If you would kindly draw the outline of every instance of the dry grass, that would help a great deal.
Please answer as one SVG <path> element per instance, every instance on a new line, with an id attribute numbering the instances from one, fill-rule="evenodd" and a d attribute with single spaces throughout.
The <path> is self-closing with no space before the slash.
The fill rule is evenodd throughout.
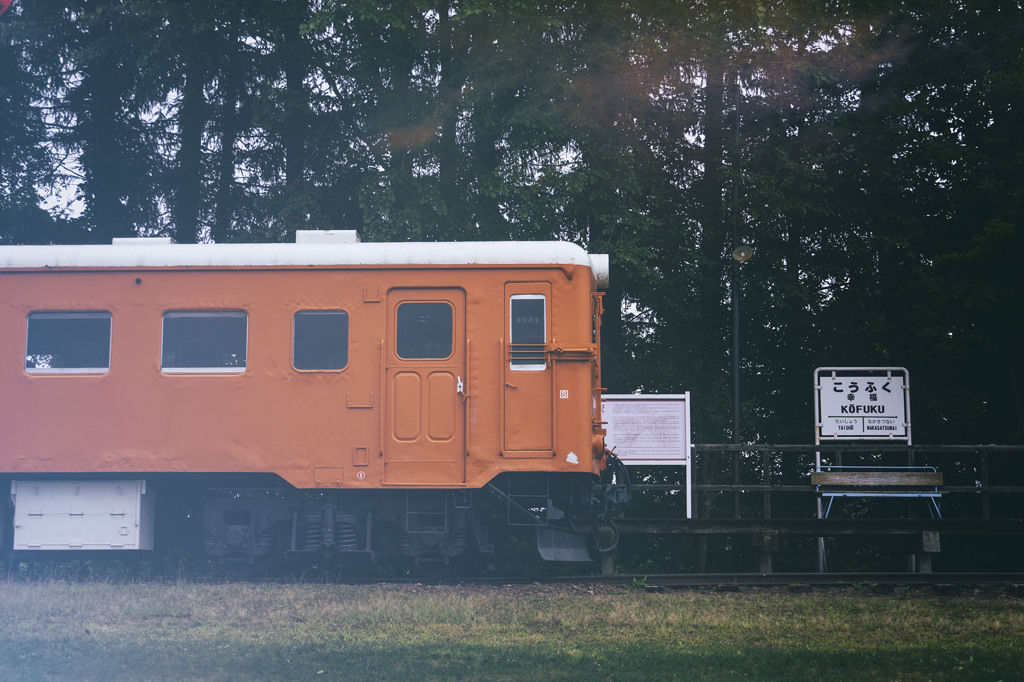
<path id="1" fill-rule="evenodd" d="M 1007 595 L 938 597 L 924 590 L 881 596 L 856 591 L 791 594 L 782 590 L 727 593 L 540 586 L 475 587 L 118 583 L 0 581 L 0 680 L 239 679 L 483 679 L 492 680 L 551 679 L 838 679 L 842 680 L 1023 679 L 1024 671 L 1017 652 L 1024 651 L 1024 601 Z"/>

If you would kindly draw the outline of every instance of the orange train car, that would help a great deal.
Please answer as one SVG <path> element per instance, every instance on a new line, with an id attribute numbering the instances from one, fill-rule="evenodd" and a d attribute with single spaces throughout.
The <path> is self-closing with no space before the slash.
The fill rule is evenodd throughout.
<path id="1" fill-rule="evenodd" d="M 298 232 L 294 244 L 176 245 L 162 238 L 118 239 L 112 245 L 0 247 L 0 484 L 11 496 L 0 508 L 0 547 L 13 552 L 165 549 L 193 539 L 212 562 L 231 570 L 290 561 L 335 559 L 346 565 L 394 558 L 421 568 L 449 568 L 454 562 L 490 558 L 497 537 L 516 528 L 535 533 L 541 557 L 559 560 L 587 560 L 594 548 L 593 532 L 611 505 L 595 485 L 613 458 L 604 451 L 600 404 L 600 290 L 608 278 L 608 259 L 564 242 L 454 243 L 360 243 L 354 232 Z"/>

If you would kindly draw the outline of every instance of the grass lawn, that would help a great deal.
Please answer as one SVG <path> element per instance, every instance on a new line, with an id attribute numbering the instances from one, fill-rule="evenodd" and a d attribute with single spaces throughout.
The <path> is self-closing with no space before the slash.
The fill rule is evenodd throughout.
<path id="1" fill-rule="evenodd" d="M 710 680 L 747 678 L 757 680 L 1024 680 L 1024 600 L 997 591 L 942 598 L 923 588 L 882 595 L 854 589 L 794 594 L 784 590 L 752 590 L 743 592 L 663 591 L 581 585 L 469 586 L 378 585 L 135 583 L 0 580 L 0 680 L 288 680 L 469 679 L 492 680 Z"/>

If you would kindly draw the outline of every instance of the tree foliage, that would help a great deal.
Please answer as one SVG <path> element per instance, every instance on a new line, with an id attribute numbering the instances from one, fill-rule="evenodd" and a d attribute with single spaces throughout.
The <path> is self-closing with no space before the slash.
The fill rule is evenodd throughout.
<path id="1" fill-rule="evenodd" d="M 180 241 L 287 241 L 297 228 L 358 229 L 365 240 L 568 239 L 613 256 L 613 284 L 606 297 L 605 377 L 611 391 L 692 391 L 696 441 L 731 440 L 731 252 L 737 241 L 754 246 L 756 256 L 739 268 L 743 441 L 807 442 L 812 436 L 811 370 L 824 365 L 906 366 L 912 377 L 917 442 L 1023 441 L 1021 344 L 1024 289 L 1015 258 L 1021 251 L 1024 97 L 1024 9 L 1003 0 L 929 0 L 811 3 L 792 0 L 581 0 L 577 2 L 456 0 L 197 2 L 193 0 L 20 0 L 0 20 L 0 243 L 107 242 L 113 236 L 166 234 Z"/>

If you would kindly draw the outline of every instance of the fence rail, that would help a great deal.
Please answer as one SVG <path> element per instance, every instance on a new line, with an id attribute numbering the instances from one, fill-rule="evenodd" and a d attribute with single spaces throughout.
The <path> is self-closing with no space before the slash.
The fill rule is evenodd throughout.
<path id="1" fill-rule="evenodd" d="M 794 444 L 697 444 L 692 446 L 691 473 L 696 518 L 801 518 L 815 515 L 816 489 L 810 480 L 817 463 L 833 466 L 847 465 L 933 467 L 944 476 L 941 491 L 955 517 L 986 520 L 994 518 L 1021 518 L 1024 506 L 1011 497 L 1024 494 L 1024 445 L 975 444 L 971 445 L 914 445 L 882 443 L 860 444 L 829 442 L 816 445 Z M 638 470 L 633 488 L 638 491 L 676 494 L 685 488 L 682 482 L 663 480 L 648 470 Z M 790 498 L 781 509 L 772 503 L 780 496 Z M 731 510 L 722 509 L 726 499 Z"/>

